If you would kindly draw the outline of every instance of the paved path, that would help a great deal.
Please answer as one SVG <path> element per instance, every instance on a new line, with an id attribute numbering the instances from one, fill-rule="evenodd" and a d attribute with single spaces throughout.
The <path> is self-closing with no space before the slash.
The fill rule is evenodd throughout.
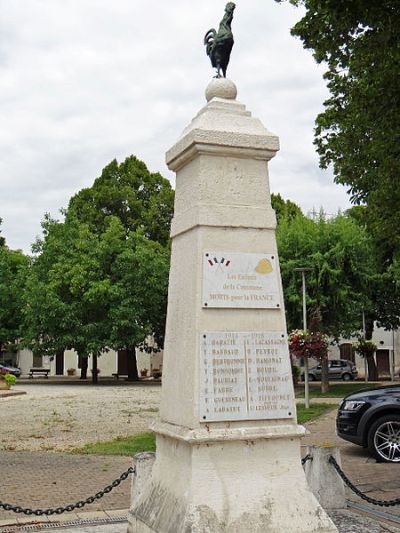
<path id="1" fill-rule="evenodd" d="M 76 502 L 93 495 L 110 483 L 131 466 L 132 460 L 128 457 L 84 455 L 73 455 L 61 453 L 39 452 L 0 452 L 0 501 L 31 508 L 52 508 Z M 92 504 L 88 505 L 77 512 L 66 513 L 62 516 L 69 520 L 78 518 L 81 513 L 88 511 L 122 510 L 120 514 L 124 514 L 129 507 L 130 501 L 130 476 L 111 492 Z M 26 522 L 30 518 L 23 515 L 0 510 L 0 526 L 15 522 L 17 518 Z"/>

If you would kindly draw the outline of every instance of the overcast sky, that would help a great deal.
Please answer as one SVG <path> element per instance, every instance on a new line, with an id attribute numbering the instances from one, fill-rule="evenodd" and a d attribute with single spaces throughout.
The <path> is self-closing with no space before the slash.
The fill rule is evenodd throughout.
<path id="1" fill-rule="evenodd" d="M 131 153 L 143 160 L 152 171 L 159 171 L 174 183 L 174 177 L 165 166 L 165 153 L 175 142 L 183 129 L 205 103 L 204 91 L 213 73 L 203 45 L 204 34 L 211 27 L 217 27 L 224 11 L 225 0 L 167 0 L 0 0 L 0 216 L 3 220 L 2 232 L 11 248 L 21 248 L 27 252 L 40 230 L 40 222 L 47 211 L 57 218 L 60 208 L 67 206 L 69 198 L 80 189 L 91 185 L 104 166 L 114 158 L 121 161 Z M 307 212 L 322 205 L 329 214 L 349 206 L 346 190 L 334 184 L 330 173 L 321 171 L 312 141 L 314 121 L 327 94 L 321 68 L 316 65 L 309 51 L 303 50 L 301 42 L 290 35 L 290 29 L 301 16 L 302 11 L 287 4 L 278 4 L 271 0 L 237 0 L 233 26 L 235 41 L 227 76 L 238 86 L 238 99 L 273 132 L 280 136 L 281 150 L 270 164 L 271 190 L 296 202 Z"/>

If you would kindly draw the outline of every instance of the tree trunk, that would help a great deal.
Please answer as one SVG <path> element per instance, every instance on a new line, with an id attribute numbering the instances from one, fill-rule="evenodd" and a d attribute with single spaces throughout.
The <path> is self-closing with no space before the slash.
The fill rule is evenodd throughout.
<path id="1" fill-rule="evenodd" d="M 371 356 L 367 357 L 368 375 L 368 381 L 377 381 L 379 376 L 378 375 L 378 371 L 374 356 L 375 354 Z M 372 340 L 373 331 L 374 327 L 374 322 L 372 317 L 367 316 L 366 321 L 366 325 L 365 340 Z"/>
<path id="2" fill-rule="evenodd" d="M 127 349 L 127 366 L 128 376 L 127 380 L 130 381 L 138 381 L 139 379 L 136 360 L 136 352 L 135 347 L 130 347 L 128 348 Z"/>
<path id="3" fill-rule="evenodd" d="M 368 340 L 372 340 L 372 338 L 374 327 L 374 323 L 373 318 L 367 315 L 365 319 L 365 339 Z"/>
<path id="4" fill-rule="evenodd" d="M 377 381 L 378 379 L 378 371 L 374 356 L 375 355 L 371 355 L 373 356 L 367 357 L 368 371 L 368 377 L 369 381 Z"/>
<path id="5" fill-rule="evenodd" d="M 321 392 L 326 394 L 329 390 L 329 376 L 328 359 L 323 358 L 321 362 Z"/>
<path id="6" fill-rule="evenodd" d="M 295 366 L 296 365 L 292 365 L 291 367 L 292 373 L 293 385 L 296 386 L 298 385 L 299 379 L 299 373 L 298 375 L 297 370 Z"/>
<path id="7" fill-rule="evenodd" d="M 93 360 L 92 369 L 92 382 L 93 384 L 97 384 L 98 382 L 98 374 L 97 359 L 97 355 L 93 354 L 92 356 Z"/>
<path id="8" fill-rule="evenodd" d="M 80 379 L 87 379 L 88 361 L 88 357 L 86 356 L 81 356 L 81 372 Z"/>
<path id="9" fill-rule="evenodd" d="M 61 375 L 61 377 L 64 373 L 64 348 L 63 348 L 56 351 L 55 360 L 55 367 L 56 375 Z"/>

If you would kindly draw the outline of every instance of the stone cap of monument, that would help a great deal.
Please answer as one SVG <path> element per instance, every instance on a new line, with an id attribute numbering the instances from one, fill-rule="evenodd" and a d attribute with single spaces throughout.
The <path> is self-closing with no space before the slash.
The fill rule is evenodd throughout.
<path id="1" fill-rule="evenodd" d="M 220 156 L 232 156 L 259 159 L 269 161 L 279 149 L 279 141 L 278 137 L 266 129 L 260 120 L 252 116 L 245 106 L 236 100 L 237 90 L 235 85 L 231 80 L 224 78 L 216 78 L 211 81 L 206 90 L 207 105 L 203 107 L 192 121 L 185 129 L 176 143 L 166 154 L 166 161 L 169 168 L 176 172 L 198 154 L 212 154 Z"/>

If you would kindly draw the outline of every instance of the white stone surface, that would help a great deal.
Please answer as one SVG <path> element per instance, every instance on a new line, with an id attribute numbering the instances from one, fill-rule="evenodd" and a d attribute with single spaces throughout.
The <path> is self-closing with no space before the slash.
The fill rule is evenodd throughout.
<path id="1" fill-rule="evenodd" d="M 208 103 L 212 98 L 217 97 L 227 99 L 236 99 L 237 93 L 237 88 L 235 84 L 230 80 L 226 78 L 214 78 L 209 84 L 206 89 L 206 99 Z"/>
<path id="2" fill-rule="evenodd" d="M 286 362 L 289 357 L 286 332 L 205 332 L 200 335 L 200 421 L 276 419 L 293 418 L 296 410 L 294 399 L 289 387 L 292 377 Z"/>
<path id="3" fill-rule="evenodd" d="M 312 446 L 307 452 L 311 454 L 312 460 L 306 462 L 305 469 L 307 480 L 310 488 L 324 509 L 329 510 L 346 509 L 346 503 L 345 488 L 344 483 L 328 460 L 332 455 L 341 467 L 340 448 L 331 446 Z"/>
<path id="4" fill-rule="evenodd" d="M 324 533 L 337 531 L 319 506 L 304 481 L 304 474 L 298 466 L 300 462 L 297 443 L 293 439 L 286 442 L 282 453 L 282 439 L 255 441 L 233 441 L 203 446 L 192 446 L 183 442 L 161 436 L 157 443 L 157 454 L 164 459 L 157 460 L 153 468 L 153 480 L 148 486 L 140 504 L 135 507 L 132 531 L 137 532 L 154 531 L 204 533 L 242 533 L 276 533 L 291 532 Z"/>
<path id="5" fill-rule="evenodd" d="M 131 497 L 132 507 L 140 501 L 146 486 L 150 481 L 155 459 L 155 454 L 151 452 L 144 452 L 146 453 L 135 454 L 133 461 L 133 467 L 136 472 L 132 475 L 131 488 Z M 128 533 L 132 533 L 132 524 L 135 520 L 135 518 L 131 516 L 129 511 L 129 520 Z"/>
<path id="6" fill-rule="evenodd" d="M 130 520 L 132 532 L 189 533 L 280 533 L 294 531 L 298 533 L 329 533 L 337 531 L 309 489 L 301 465 L 299 440 L 305 430 L 297 426 L 294 411 L 291 417 L 273 419 L 204 421 L 201 416 L 200 393 L 200 354 L 202 333 L 213 332 L 217 335 L 233 332 L 282 334 L 286 329 L 284 309 L 246 308 L 203 308 L 203 261 L 206 250 L 220 250 L 238 254 L 271 254 L 277 258 L 275 232 L 276 218 L 271 206 L 267 164 L 279 148 L 278 138 L 271 133 L 236 100 L 214 96 L 193 120 L 167 154 L 168 166 L 177 172 L 174 220 L 172 226 L 172 249 L 160 419 L 153 427 L 157 434 L 157 455 L 150 482 L 146 487 L 141 498 L 132 505 Z M 280 362 L 281 375 L 290 375 L 290 361 L 288 356 Z M 284 390 L 292 402 L 294 395 L 291 379 Z M 279 270 L 277 263 L 279 301 L 283 301 Z"/>
<path id="7" fill-rule="evenodd" d="M 276 309 L 283 305 L 279 288 L 279 280 L 276 255 L 267 253 L 260 254 L 236 253 L 225 251 L 208 251 L 203 254 L 203 298 L 202 303 L 203 307 L 260 308 L 269 308 Z"/>

